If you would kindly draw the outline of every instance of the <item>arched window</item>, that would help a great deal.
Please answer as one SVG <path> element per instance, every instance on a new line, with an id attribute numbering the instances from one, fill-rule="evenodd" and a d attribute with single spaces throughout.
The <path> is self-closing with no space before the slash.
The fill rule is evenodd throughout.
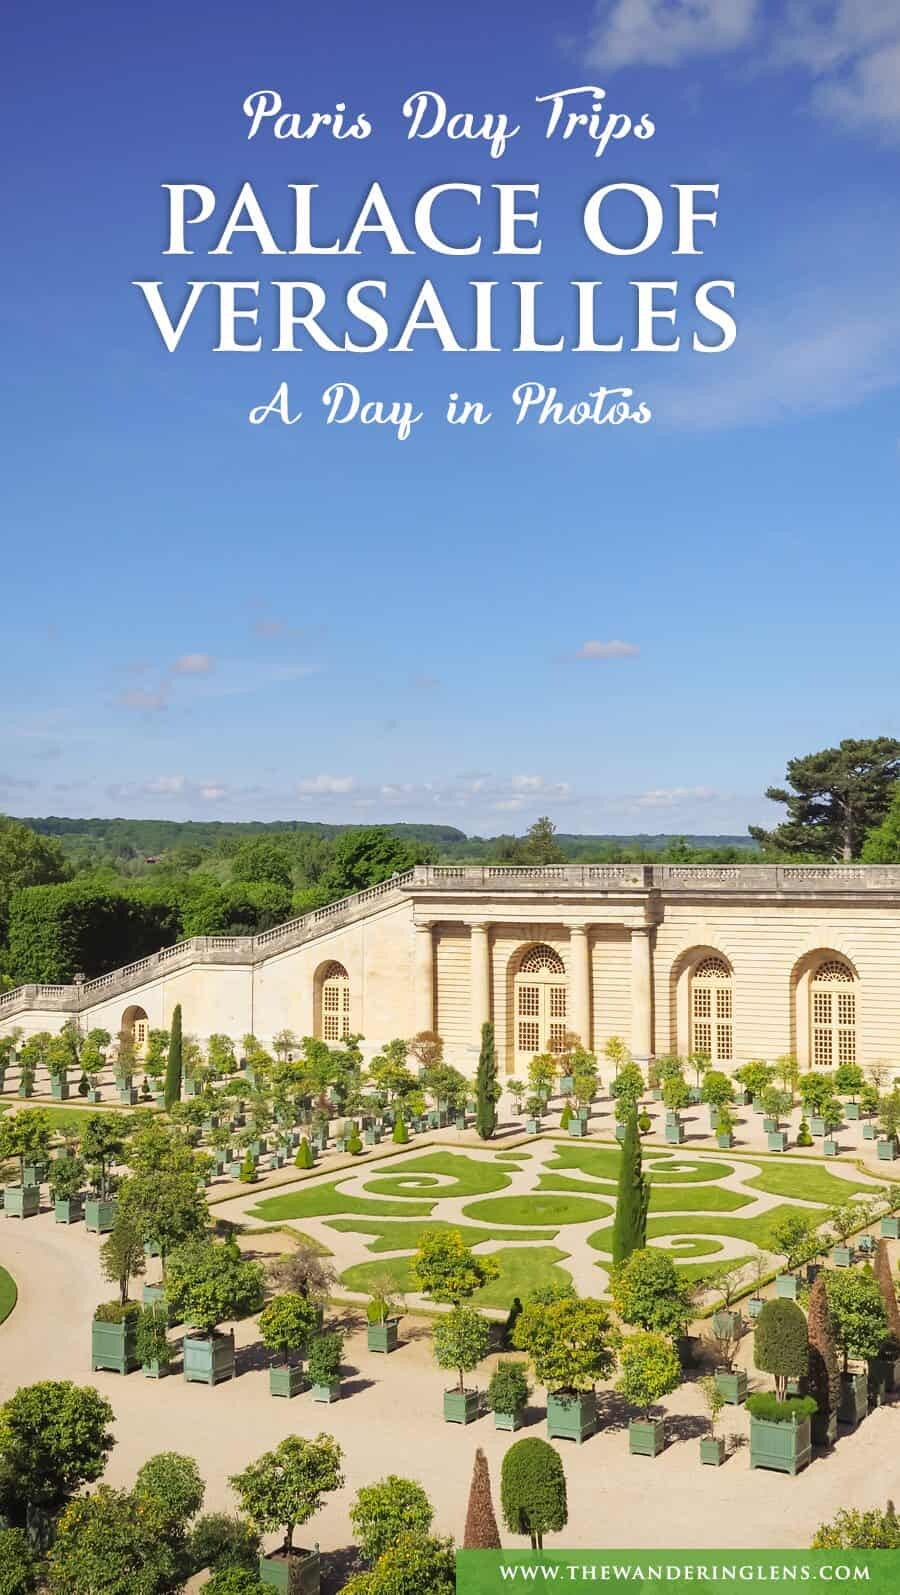
<path id="1" fill-rule="evenodd" d="M 827 959 L 814 970 L 810 985 L 810 1054 L 814 1066 L 828 1068 L 856 1061 L 856 983 L 854 973 L 848 964 L 838 959 Z"/>
<path id="2" fill-rule="evenodd" d="M 340 963 L 332 962 L 323 969 L 321 980 L 321 1037 L 327 1042 L 337 1042 L 347 1039 L 350 1033 L 350 994 L 349 979 L 346 969 Z"/>
<path id="3" fill-rule="evenodd" d="M 702 959 L 693 972 L 691 980 L 691 1051 L 706 1053 L 715 1068 L 733 1061 L 733 991 L 732 972 L 725 960 L 717 956 L 710 956 Z"/>
<path id="4" fill-rule="evenodd" d="M 545 1051 L 560 1053 L 564 1051 L 568 1032 L 567 1017 L 567 985 L 564 966 L 559 955 L 547 945 L 541 944 L 531 948 L 522 958 L 515 979 L 515 1048 L 517 1065 L 527 1063 L 535 1054 Z"/>

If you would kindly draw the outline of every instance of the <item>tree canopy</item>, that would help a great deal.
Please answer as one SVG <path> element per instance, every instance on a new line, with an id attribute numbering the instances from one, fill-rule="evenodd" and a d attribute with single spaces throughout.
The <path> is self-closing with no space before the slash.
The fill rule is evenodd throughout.
<path id="1" fill-rule="evenodd" d="M 859 858 L 868 831 L 881 826 L 894 798 L 900 767 L 900 741 L 885 736 L 867 739 L 844 739 L 838 746 L 789 760 L 786 772 L 787 787 L 768 787 L 766 797 L 787 807 L 788 819 L 770 831 L 756 825 L 749 828 L 751 836 L 768 852 L 807 855 L 829 861 Z"/>

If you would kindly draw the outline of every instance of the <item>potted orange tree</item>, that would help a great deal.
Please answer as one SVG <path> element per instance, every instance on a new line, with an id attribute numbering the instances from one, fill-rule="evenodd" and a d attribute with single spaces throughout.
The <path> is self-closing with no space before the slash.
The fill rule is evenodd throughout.
<path id="1" fill-rule="evenodd" d="M 665 1448 L 665 1419 L 651 1415 L 654 1405 L 677 1388 L 682 1378 L 682 1369 L 678 1356 L 669 1338 L 656 1331 L 641 1330 L 625 1338 L 619 1347 L 618 1356 L 620 1372 L 616 1387 L 630 1405 L 643 1410 L 643 1417 L 629 1421 L 629 1449 L 631 1454 L 655 1457 Z"/>
<path id="2" fill-rule="evenodd" d="M 458 1308 L 483 1286 L 499 1276 L 498 1264 L 488 1256 L 475 1256 L 458 1230 L 426 1230 L 419 1235 L 419 1249 L 413 1260 L 412 1273 L 419 1290 L 434 1302 Z M 444 1392 L 444 1420 L 467 1423 L 477 1416 L 480 1409 L 480 1392 L 465 1389 L 462 1373 L 473 1370 L 485 1353 L 487 1344 L 467 1371 L 461 1362 L 439 1363 L 462 1370 L 459 1387 Z M 463 1351 L 463 1341 L 468 1338 L 469 1348 L 463 1360 L 475 1355 L 478 1344 L 476 1333 L 468 1318 L 455 1321 L 461 1338 L 457 1351 Z M 450 1356 L 449 1332 L 445 1331 L 444 1354 Z"/>
<path id="3" fill-rule="evenodd" d="M 285 1292 L 272 1298 L 262 1310 L 259 1320 L 260 1336 L 265 1347 L 280 1358 L 280 1362 L 274 1362 L 269 1370 L 269 1393 L 275 1397 L 293 1398 L 303 1390 L 305 1385 L 302 1357 L 310 1338 L 318 1329 L 318 1313 L 315 1305 L 310 1299 L 295 1292 Z"/>
<path id="4" fill-rule="evenodd" d="M 266 1453 L 229 1481 L 237 1495 L 243 1511 L 260 1534 L 284 1529 L 282 1545 L 262 1555 L 259 1561 L 260 1582 L 287 1595 L 318 1595 L 320 1584 L 320 1566 L 318 1546 L 308 1549 L 294 1545 L 295 1528 L 308 1522 L 321 1507 L 324 1495 L 343 1488 L 342 1449 L 330 1435 L 320 1434 L 313 1440 L 290 1434 L 273 1450 Z"/>
<path id="5" fill-rule="evenodd" d="M 571 1288 L 551 1288 L 535 1292 L 526 1302 L 512 1329 L 513 1346 L 529 1354 L 537 1381 L 547 1387 L 547 1438 L 570 1438 L 580 1443 L 595 1433 L 597 1425 L 595 1383 L 608 1375 L 614 1365 L 609 1314 L 603 1302 L 590 1298 L 579 1298 Z"/>

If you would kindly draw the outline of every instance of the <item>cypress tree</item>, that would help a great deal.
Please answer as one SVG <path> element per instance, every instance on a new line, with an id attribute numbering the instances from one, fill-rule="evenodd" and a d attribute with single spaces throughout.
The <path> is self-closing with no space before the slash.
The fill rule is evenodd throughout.
<path id="1" fill-rule="evenodd" d="M 812 1285 L 808 1307 L 807 1329 L 809 1342 L 809 1392 L 817 1401 L 817 1410 L 813 1420 L 813 1434 L 817 1445 L 831 1444 L 830 1420 L 837 1411 L 840 1399 L 840 1372 L 824 1276 L 820 1274 Z"/>
<path id="2" fill-rule="evenodd" d="M 642 1169 L 642 1153 L 636 1109 L 632 1106 L 625 1120 L 625 1136 L 622 1146 L 612 1244 L 613 1264 L 623 1263 L 634 1251 L 646 1247 L 646 1226 L 650 1191 L 649 1182 Z"/>
<path id="3" fill-rule="evenodd" d="M 463 1549 L 475 1550 L 500 1549 L 501 1543 L 492 1498 L 488 1465 L 483 1449 L 477 1448 L 475 1456 L 464 1531 Z"/>
<path id="4" fill-rule="evenodd" d="M 884 1239 L 880 1238 L 876 1244 L 873 1271 L 882 1294 L 891 1337 L 900 1344 L 900 1310 L 894 1285 L 887 1245 Z"/>
<path id="5" fill-rule="evenodd" d="M 182 1083 L 182 1012 L 181 1005 L 177 1004 L 174 1009 L 171 1024 L 164 1092 L 165 1107 L 168 1111 L 180 1100 Z"/>
<path id="6" fill-rule="evenodd" d="M 476 1130 L 481 1139 L 493 1138 L 497 1123 L 497 1103 L 500 1093 L 497 1077 L 497 1066 L 493 1024 L 487 1021 L 482 1027 L 482 1038 L 476 1078 Z"/>

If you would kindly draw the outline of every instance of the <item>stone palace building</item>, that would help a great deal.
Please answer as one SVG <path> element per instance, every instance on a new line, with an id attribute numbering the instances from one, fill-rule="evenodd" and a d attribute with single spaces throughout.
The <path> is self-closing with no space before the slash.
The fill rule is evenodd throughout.
<path id="1" fill-rule="evenodd" d="M 130 1029 L 139 1047 L 150 1027 L 168 1027 L 175 1004 L 181 1003 L 185 1030 L 203 1040 L 211 1033 L 256 1034 L 265 1045 L 282 1028 L 336 1042 L 351 1033 L 362 1034 L 367 1057 L 390 1038 L 436 1029 L 444 1039 L 447 1060 L 473 1073 L 483 1021 L 493 1020 L 502 1070 L 520 1074 L 531 1057 L 574 1034 L 598 1053 L 610 1037 L 621 1036 L 641 1063 L 655 1054 L 703 1050 L 722 1068 L 793 1052 L 802 1067 L 896 1060 L 900 1006 L 900 866 L 752 864 L 719 866 L 562 864 L 533 869 L 500 865 L 425 865 L 255 937 L 193 938 L 101 977 L 64 986 L 29 985 L 0 996 L 0 1032 L 56 1030 L 69 1015 L 78 1015 L 82 1028 Z"/>

